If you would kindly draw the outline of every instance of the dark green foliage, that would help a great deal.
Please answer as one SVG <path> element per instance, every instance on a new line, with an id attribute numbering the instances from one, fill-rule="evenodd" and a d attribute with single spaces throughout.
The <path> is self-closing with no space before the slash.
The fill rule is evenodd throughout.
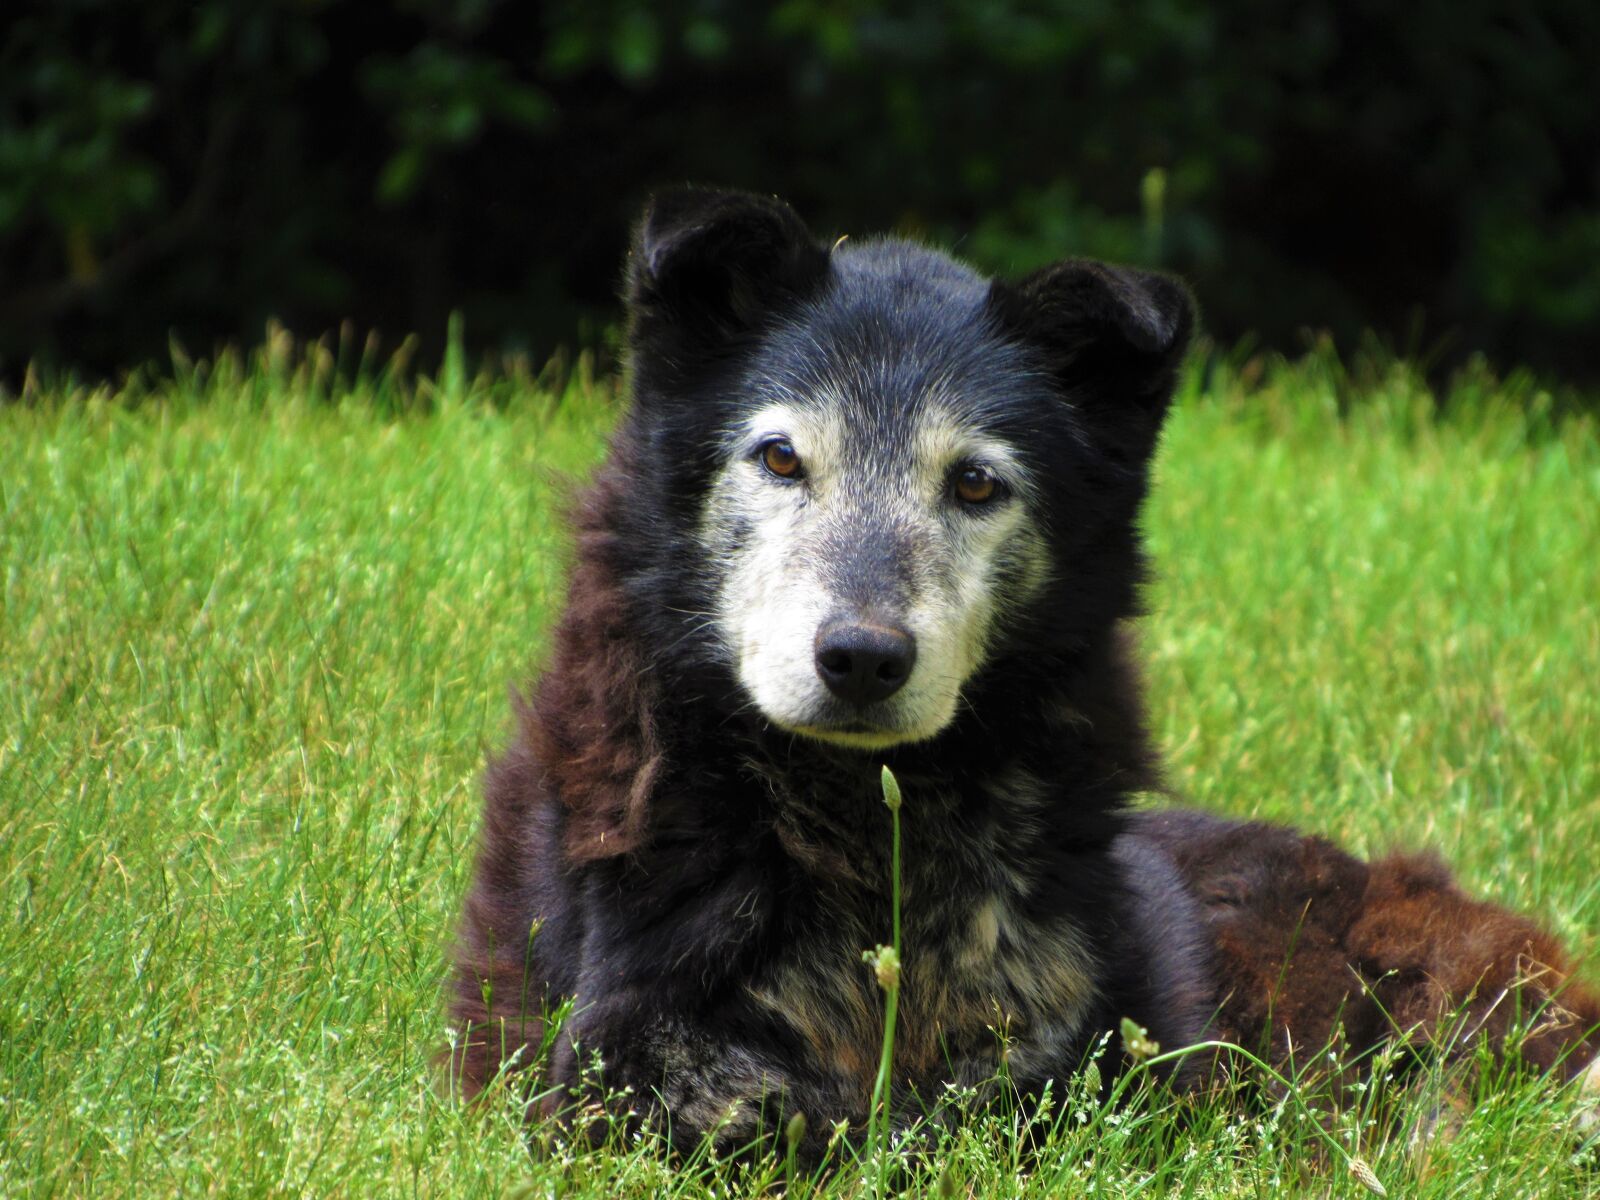
<path id="1" fill-rule="evenodd" d="M 766 7 L 723 0 L 385 0 L 53 1 L 7 15 L 0 64 L 0 376 L 34 355 L 105 371 L 165 352 L 169 332 L 197 351 L 219 338 L 255 339 L 269 314 L 310 332 L 345 319 L 442 341 L 446 312 L 459 307 L 477 345 L 544 352 L 609 322 L 627 218 L 650 185 L 691 179 L 783 193 L 820 227 L 853 233 L 892 227 L 950 240 L 988 269 L 1024 269 L 1071 252 L 1166 265 L 1192 277 L 1214 333 L 1293 345 L 1302 326 L 1329 327 L 1342 342 L 1371 325 L 1402 347 L 1488 352 L 1593 379 L 1599 374 L 1600 111 L 1591 94 L 1600 51 L 1600 8 L 1583 0 L 1351 2 L 1002 0 L 790 0 Z"/>

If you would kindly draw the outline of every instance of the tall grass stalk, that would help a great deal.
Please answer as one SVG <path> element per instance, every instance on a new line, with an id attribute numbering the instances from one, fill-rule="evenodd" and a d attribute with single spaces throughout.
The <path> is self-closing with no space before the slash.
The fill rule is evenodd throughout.
<path id="1" fill-rule="evenodd" d="M 878 984 L 886 993 L 883 1039 L 878 1070 L 874 1084 L 869 1115 L 867 1146 L 869 1161 L 876 1161 L 875 1195 L 882 1196 L 886 1185 L 892 1100 L 892 1068 L 900 982 L 901 926 L 901 793 L 897 780 L 886 764 L 881 771 L 881 784 L 885 804 L 890 809 L 892 830 L 891 879 L 891 944 L 863 952 L 863 959 L 873 968 Z"/>

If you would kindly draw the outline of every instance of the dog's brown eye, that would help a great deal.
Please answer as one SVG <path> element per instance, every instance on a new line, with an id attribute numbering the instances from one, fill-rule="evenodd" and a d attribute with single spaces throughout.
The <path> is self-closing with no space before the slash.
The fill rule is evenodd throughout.
<path id="1" fill-rule="evenodd" d="M 761 461 L 767 471 L 781 478 L 793 478 L 799 474 L 802 461 L 789 440 L 779 438 L 766 442 L 761 449 Z"/>
<path id="2" fill-rule="evenodd" d="M 1000 486 L 998 479 L 988 468 L 976 465 L 969 465 L 959 470 L 955 479 L 955 493 L 962 502 L 971 505 L 981 505 L 991 501 L 999 494 Z"/>

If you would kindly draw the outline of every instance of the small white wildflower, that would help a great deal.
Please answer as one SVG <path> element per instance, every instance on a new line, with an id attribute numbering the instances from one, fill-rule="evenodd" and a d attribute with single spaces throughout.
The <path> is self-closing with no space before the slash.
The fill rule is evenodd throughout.
<path id="1" fill-rule="evenodd" d="M 1123 1017 L 1120 1026 L 1124 1050 L 1136 1063 L 1142 1063 L 1160 1053 L 1160 1044 L 1149 1037 L 1148 1029 L 1138 1025 L 1129 1018 Z"/>

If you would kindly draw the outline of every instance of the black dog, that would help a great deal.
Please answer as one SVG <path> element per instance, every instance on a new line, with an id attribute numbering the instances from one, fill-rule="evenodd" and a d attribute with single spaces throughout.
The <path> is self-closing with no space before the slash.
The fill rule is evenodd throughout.
<path id="1" fill-rule="evenodd" d="M 1405 981 L 1409 1031 L 1373 1020 L 1355 1032 L 1364 1045 L 1414 1030 L 1455 1005 L 1521 988 L 1546 1005 L 1567 971 L 1558 949 L 1527 922 L 1462 898 L 1441 870 L 1408 859 L 1369 868 L 1317 839 L 1190 814 L 1132 815 L 1129 798 L 1161 786 L 1122 626 L 1137 610 L 1144 565 L 1137 525 L 1153 450 L 1194 320 L 1189 293 L 1169 277 L 1088 262 L 1064 262 L 1014 283 L 988 280 L 937 252 L 895 240 L 822 244 L 777 200 L 687 190 L 657 198 L 640 224 L 627 275 L 632 404 L 577 515 L 578 556 L 551 660 L 507 752 L 489 771 L 482 847 L 459 948 L 455 1016 L 466 1032 L 454 1067 L 475 1090 L 507 1063 L 536 1067 L 556 1108 L 581 1084 L 628 1089 L 645 1120 L 668 1116 L 674 1142 L 690 1146 L 708 1130 L 737 1145 L 803 1111 L 815 1155 L 832 1121 L 864 1121 L 880 1048 L 881 999 L 861 956 L 890 931 L 890 820 L 879 793 L 879 765 L 889 763 L 904 787 L 904 966 L 894 1080 L 907 1104 L 930 1101 L 947 1081 L 978 1084 L 995 1076 L 1003 1032 L 1010 1081 L 1028 1093 L 1072 1073 L 1101 1035 L 1129 1016 L 1167 1048 L 1207 1038 L 1325 1044 L 1362 985 Z M 1573 1074 L 1595 1054 L 1600 1005 L 1571 987 L 1560 996 L 1574 1021 L 1538 1045 Z M 542 1014 L 570 997 L 575 1008 L 541 1063 Z M 1282 968 L 1312 914 L 1304 964 Z"/>

